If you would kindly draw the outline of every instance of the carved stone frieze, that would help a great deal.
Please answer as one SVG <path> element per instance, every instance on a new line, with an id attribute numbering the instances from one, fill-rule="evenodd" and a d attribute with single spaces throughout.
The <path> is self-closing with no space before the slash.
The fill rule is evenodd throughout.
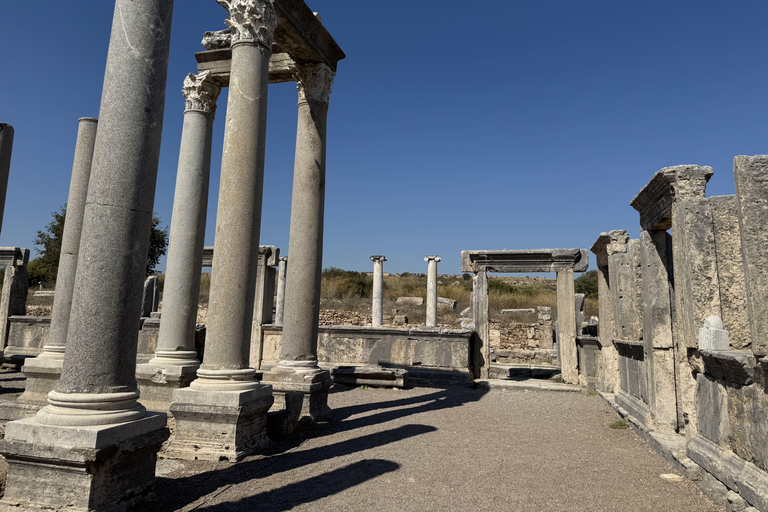
<path id="1" fill-rule="evenodd" d="M 192 110 L 203 111 L 215 116 L 216 102 L 221 89 L 219 84 L 212 76 L 210 71 L 205 71 L 197 75 L 190 74 L 185 78 L 182 90 L 182 93 L 186 101 L 186 110 Z"/>
<path id="2" fill-rule="evenodd" d="M 314 64 L 301 67 L 295 71 L 295 76 L 297 84 L 297 89 L 299 93 L 299 101 L 313 100 L 328 103 L 335 74 L 326 64 Z"/>
<path id="3" fill-rule="evenodd" d="M 217 0 L 217 2 L 228 10 L 229 16 L 225 21 L 226 25 L 232 29 L 231 41 L 233 45 L 239 41 L 254 41 L 271 50 L 274 32 L 277 25 L 277 16 L 275 8 L 269 0 Z"/>

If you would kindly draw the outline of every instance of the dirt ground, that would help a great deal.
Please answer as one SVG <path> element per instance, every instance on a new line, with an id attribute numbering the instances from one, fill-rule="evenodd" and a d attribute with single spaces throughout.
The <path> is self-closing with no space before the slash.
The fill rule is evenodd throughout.
<path id="1" fill-rule="evenodd" d="M 289 443 L 273 447 L 271 454 L 251 457 L 237 464 L 160 460 L 155 501 L 137 508 L 142 511 L 298 511 L 329 512 L 373 510 L 380 512 L 465 510 L 470 511 L 645 511 L 706 512 L 718 510 L 690 480 L 670 484 L 659 475 L 675 472 L 672 466 L 647 446 L 630 430 L 613 430 L 608 426 L 619 417 L 600 396 L 542 391 L 473 389 L 464 387 L 395 390 L 336 387 L 328 399 L 335 412 L 335 421 L 304 432 Z"/>

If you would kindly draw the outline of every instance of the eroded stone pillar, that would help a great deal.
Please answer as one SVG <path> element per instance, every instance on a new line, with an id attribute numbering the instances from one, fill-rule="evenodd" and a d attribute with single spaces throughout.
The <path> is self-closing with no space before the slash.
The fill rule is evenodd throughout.
<path id="1" fill-rule="evenodd" d="M 335 73 L 325 64 L 307 64 L 299 67 L 296 76 L 299 94 L 297 135 L 288 255 L 292 260 L 287 272 L 284 322 L 279 365 L 264 375 L 263 380 L 272 384 L 277 396 L 289 391 L 305 393 L 301 414 L 315 420 L 328 418 L 331 414 L 327 404 L 327 391 L 332 383 L 329 372 L 321 370 L 317 364 L 317 348 L 322 260 L 325 182 L 326 126 L 329 97 Z"/>
<path id="2" fill-rule="evenodd" d="M 596 256 L 598 272 L 599 321 L 598 332 L 601 347 L 600 352 L 601 363 L 599 379 L 600 390 L 605 392 L 614 393 L 619 385 L 618 353 L 612 341 L 617 337 L 614 319 L 609 266 L 609 259 L 611 255 L 626 252 L 629 236 L 625 230 L 614 230 L 607 233 L 602 233 L 590 249 Z"/>
<path id="3" fill-rule="evenodd" d="M 141 285 L 146 268 L 163 118 L 173 0 L 116 0 L 97 132 L 82 231 L 66 349 L 61 378 L 36 417 L 7 423 L 3 454 L 10 465 L 3 505 L 28 509 L 34 507 L 125 510 L 154 482 L 156 452 L 168 435 L 165 413 L 149 413 L 139 404 L 135 376 Z M 40 492 L 30 493 L 30 480 L 40 485 Z M 108 478 L 116 474 L 131 475 L 125 478 Z M 35 460 L 34 468 L 29 466 L 30 457 Z M 55 486 L 57 492 L 42 492 Z"/>
<path id="4" fill-rule="evenodd" d="M 476 335 L 474 346 L 474 377 L 485 379 L 489 378 L 490 359 L 490 328 L 489 313 L 488 290 L 488 277 L 485 267 L 473 273 L 472 314 L 474 328 Z"/>
<path id="5" fill-rule="evenodd" d="M 137 376 L 144 400 L 153 404 L 153 410 L 167 410 L 171 402 L 172 390 L 188 386 L 193 379 L 200 364 L 195 351 L 195 329 L 197 317 L 210 175 L 212 132 L 217 100 L 221 86 L 206 71 L 198 75 L 190 74 L 184 79 L 182 91 L 185 101 L 185 107 L 166 268 L 163 307 L 155 356 L 146 364 L 137 365 Z"/>
<path id="6" fill-rule="evenodd" d="M 428 262 L 427 284 L 426 305 L 426 327 L 437 327 L 437 263 L 442 260 L 439 256 L 433 255 L 428 255 L 423 259 Z"/>
<path id="7" fill-rule="evenodd" d="M 4 123 L 0 123 L 0 229 L 1 231 L 3 218 L 8 179 L 9 179 L 10 165 L 14 134 L 14 130 L 12 126 Z"/>
<path id="8" fill-rule="evenodd" d="M 257 275 L 254 300 L 254 309 L 252 321 L 250 354 L 249 359 L 250 366 L 257 369 L 261 367 L 264 337 L 263 332 L 263 325 L 271 324 L 273 319 L 273 308 L 275 297 L 276 267 L 278 263 L 280 249 L 272 245 L 266 246 L 262 244 L 259 248 L 259 256 L 257 264 Z"/>
<path id="9" fill-rule="evenodd" d="M 387 260 L 385 256 L 379 255 L 370 256 L 370 260 L 374 262 L 373 280 L 372 301 L 372 327 L 381 327 L 383 322 L 383 262 Z"/>
<path id="10" fill-rule="evenodd" d="M 273 36 L 277 21 L 275 9 L 269 0 L 219 0 L 228 11 L 227 25 L 231 28 L 231 70 L 213 259 L 204 361 L 197 372 L 197 378 L 186 388 L 174 390 L 170 410 L 176 419 L 176 434 L 168 449 L 172 457 L 208 460 L 237 460 L 260 448 L 265 442 L 266 411 L 272 403 L 271 388 L 255 381 L 255 369 L 248 367 L 256 276 L 259 248 L 267 111 L 268 70 Z"/>
<path id="11" fill-rule="evenodd" d="M 0 248 L 0 257 L 5 267 L 5 271 L 2 289 L 0 293 L 0 348 L 5 350 L 7 345 L 10 325 L 9 320 L 10 316 L 26 315 L 26 304 L 28 289 L 27 271 L 26 266 L 28 262 L 30 250 L 16 247 Z"/>
<path id="12" fill-rule="evenodd" d="M 557 300 L 558 322 L 558 334 L 561 370 L 562 377 L 565 382 L 571 384 L 578 384 L 578 368 L 576 338 L 576 328 L 574 271 L 571 269 L 557 271 Z"/>
<path id="13" fill-rule="evenodd" d="M 61 251 L 56 280 L 56 288 L 47 343 L 38 357 L 26 360 L 23 370 L 27 378 L 27 384 L 19 402 L 45 404 L 49 393 L 54 387 L 61 373 L 69 325 L 81 235 L 98 122 L 96 118 L 81 118 L 79 122 L 75 153 L 61 245 Z"/>
<path id="14" fill-rule="evenodd" d="M 278 266 L 277 289 L 276 296 L 275 319 L 275 326 L 283 326 L 284 316 L 285 298 L 286 278 L 287 264 L 288 260 L 287 257 L 280 257 Z"/>

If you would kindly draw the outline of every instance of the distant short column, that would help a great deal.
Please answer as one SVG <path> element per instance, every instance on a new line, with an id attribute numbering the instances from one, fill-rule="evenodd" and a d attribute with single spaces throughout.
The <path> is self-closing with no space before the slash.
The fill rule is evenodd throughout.
<path id="1" fill-rule="evenodd" d="M 14 134 L 14 130 L 12 126 L 4 123 L 0 123 L 0 229 L 2 228 L 2 224 L 8 180 L 9 176 L 12 149 Z"/>
<path id="2" fill-rule="evenodd" d="M 437 327 L 437 263 L 441 261 L 441 257 L 434 255 L 428 255 L 423 259 L 428 262 L 427 286 L 426 309 L 426 327 Z"/>
<path id="3" fill-rule="evenodd" d="M 576 337 L 575 300 L 574 281 L 574 269 L 565 269 L 557 272 L 557 300 L 558 322 L 558 335 L 562 378 L 567 384 L 578 384 L 578 371 Z"/>
<path id="4" fill-rule="evenodd" d="M 388 260 L 382 255 L 375 255 L 370 257 L 370 259 L 374 264 L 373 279 L 372 302 L 372 327 L 381 327 L 383 322 L 383 262 Z"/>
<path id="5" fill-rule="evenodd" d="M 283 325 L 285 302 L 285 297 L 286 275 L 288 257 L 279 257 L 278 269 L 277 288 L 276 296 L 275 325 L 279 326 Z"/>

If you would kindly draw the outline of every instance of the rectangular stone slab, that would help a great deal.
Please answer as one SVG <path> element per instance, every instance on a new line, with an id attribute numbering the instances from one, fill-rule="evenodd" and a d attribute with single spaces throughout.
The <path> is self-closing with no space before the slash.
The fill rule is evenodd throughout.
<path id="1" fill-rule="evenodd" d="M 583 272 L 587 270 L 589 263 L 588 250 L 576 248 L 570 249 L 503 250 L 492 251 L 482 250 L 470 250 L 462 251 L 462 272 L 476 272 L 483 268 L 489 272 L 513 273 L 524 272 L 554 272 L 571 269 L 575 272 Z"/>

